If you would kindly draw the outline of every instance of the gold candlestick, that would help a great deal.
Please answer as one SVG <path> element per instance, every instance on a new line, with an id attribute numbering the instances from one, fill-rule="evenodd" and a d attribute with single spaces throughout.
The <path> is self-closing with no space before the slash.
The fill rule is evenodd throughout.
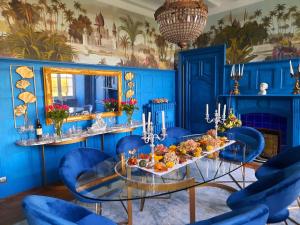
<path id="1" fill-rule="evenodd" d="M 290 73 L 291 77 L 295 79 L 295 83 L 294 88 L 292 93 L 295 95 L 296 95 L 300 94 L 300 80 L 299 82 L 300 74 L 300 63 L 298 66 L 298 70 L 295 74 L 293 67 L 291 59 L 290 62 Z"/>
<path id="2" fill-rule="evenodd" d="M 242 67 L 242 71 L 239 64 L 239 68 L 237 72 L 234 64 L 231 71 L 231 75 L 230 76 L 233 81 L 234 79 L 234 88 L 231 92 L 231 94 L 236 95 L 240 95 L 239 85 L 239 81 L 242 77 L 243 76 L 244 64 Z"/>

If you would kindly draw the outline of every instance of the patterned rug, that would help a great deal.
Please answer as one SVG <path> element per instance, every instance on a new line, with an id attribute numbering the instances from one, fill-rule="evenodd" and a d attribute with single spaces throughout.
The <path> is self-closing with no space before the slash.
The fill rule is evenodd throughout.
<path id="1" fill-rule="evenodd" d="M 189 210 L 188 191 L 182 191 L 177 193 L 172 194 L 170 199 L 147 199 L 145 203 L 144 212 L 139 212 L 140 201 L 133 201 L 133 221 L 134 225 L 181 225 L 189 223 Z M 226 201 L 230 194 L 226 191 L 220 189 L 209 187 L 198 187 L 196 190 L 196 195 L 197 199 L 196 204 L 196 220 L 204 220 L 221 214 L 230 211 L 226 204 Z M 125 211 L 121 204 L 117 202 L 108 202 L 103 204 L 103 211 L 102 215 L 107 217 L 117 222 L 126 221 L 127 216 Z M 300 209 L 294 209 L 289 211 L 291 212 L 291 217 L 300 222 Z M 247 180 L 255 180 L 254 171 L 250 169 L 247 169 Z M 241 179 L 240 171 L 238 170 L 233 175 L 239 179 Z M 14 225 L 27 225 L 26 221 L 22 221 Z M 218 180 L 224 181 L 225 180 L 230 181 L 228 176 Z M 288 221 L 288 224 L 293 224 L 292 222 Z M 231 186 L 236 187 L 233 183 Z M 276 225 L 284 224 L 285 223 L 280 223 Z M 89 206 L 92 211 L 94 209 Z"/>

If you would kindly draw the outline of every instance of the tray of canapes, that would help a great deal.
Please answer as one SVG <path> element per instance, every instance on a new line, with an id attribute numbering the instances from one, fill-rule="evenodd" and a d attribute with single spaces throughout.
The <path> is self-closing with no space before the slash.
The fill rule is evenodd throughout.
<path id="1" fill-rule="evenodd" d="M 209 131 L 207 134 L 197 138 L 189 139 L 180 143 L 179 145 L 172 145 L 168 147 L 161 144 L 155 147 L 154 156 L 154 166 L 152 163 L 152 154 L 139 154 L 138 156 L 129 158 L 127 161 L 127 165 L 131 167 L 136 167 L 156 175 L 162 176 L 187 165 L 193 163 L 198 160 L 204 157 L 213 158 L 218 158 L 220 150 L 224 149 L 236 141 L 229 140 L 225 137 L 216 137 Z"/>

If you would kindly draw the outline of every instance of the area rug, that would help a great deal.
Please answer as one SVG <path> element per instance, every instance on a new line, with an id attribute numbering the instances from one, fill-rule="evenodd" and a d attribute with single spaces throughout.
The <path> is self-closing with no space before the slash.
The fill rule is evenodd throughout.
<path id="1" fill-rule="evenodd" d="M 146 199 L 145 206 L 143 213 L 139 211 L 140 201 L 133 201 L 133 225 L 181 225 L 189 223 L 189 210 L 188 191 L 181 191 L 171 195 L 170 199 Z M 198 187 L 196 190 L 197 201 L 196 202 L 196 220 L 204 220 L 221 214 L 230 211 L 226 204 L 226 200 L 230 194 L 226 191 L 220 189 L 209 187 Z M 108 202 L 103 204 L 103 211 L 102 215 L 107 217 L 117 222 L 126 221 L 127 216 L 125 211 L 121 204 L 117 202 Z M 290 210 L 291 216 L 298 221 L 300 221 L 300 209 Z M 247 180 L 255 180 L 254 171 L 251 169 L 247 169 Z M 241 180 L 241 176 L 240 171 L 234 172 L 234 176 Z M 229 177 L 226 176 L 218 181 L 230 181 Z M 27 225 L 26 221 L 22 221 L 14 225 Z M 230 186 L 237 187 L 232 182 Z M 289 220 L 287 224 L 293 224 Z M 279 223 L 276 225 L 283 224 L 285 223 Z"/>

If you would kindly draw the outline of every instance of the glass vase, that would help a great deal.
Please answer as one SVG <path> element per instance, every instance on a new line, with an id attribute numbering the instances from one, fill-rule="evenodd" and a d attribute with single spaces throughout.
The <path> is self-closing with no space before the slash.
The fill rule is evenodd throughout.
<path id="1" fill-rule="evenodd" d="M 133 117 L 133 111 L 126 111 L 127 120 L 127 124 L 128 126 L 132 126 L 133 124 L 132 115 Z"/>
<path id="2" fill-rule="evenodd" d="M 60 121 L 53 121 L 54 128 L 55 132 L 55 135 L 60 138 L 62 138 L 62 132 L 63 120 L 58 120 Z"/>

